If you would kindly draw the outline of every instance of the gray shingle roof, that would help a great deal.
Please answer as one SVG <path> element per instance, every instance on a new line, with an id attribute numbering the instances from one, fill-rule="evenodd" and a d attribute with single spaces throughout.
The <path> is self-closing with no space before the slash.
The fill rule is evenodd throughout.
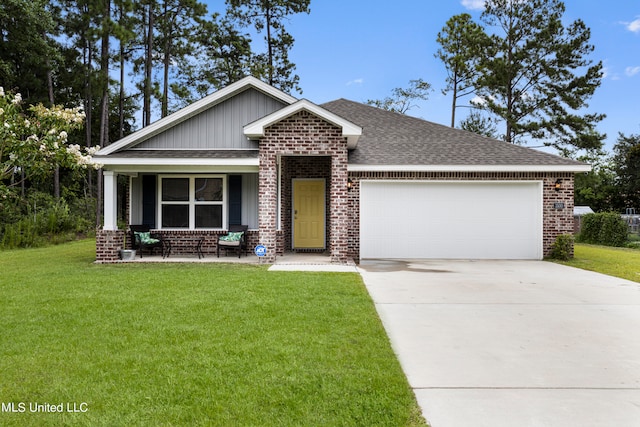
<path id="1" fill-rule="evenodd" d="M 541 165 L 546 166 L 585 166 L 582 163 L 550 154 L 481 136 L 474 133 L 438 124 L 414 117 L 388 111 L 345 99 L 340 99 L 320 105 L 324 108 L 362 127 L 363 131 L 356 148 L 349 153 L 349 165 L 460 165 L 483 166 Z"/>

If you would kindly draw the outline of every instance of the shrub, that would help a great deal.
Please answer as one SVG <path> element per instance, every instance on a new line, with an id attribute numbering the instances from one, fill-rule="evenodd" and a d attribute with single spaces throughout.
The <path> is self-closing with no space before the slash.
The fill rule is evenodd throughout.
<path id="1" fill-rule="evenodd" d="M 624 246 L 627 240 L 627 226 L 618 213 L 610 212 L 607 213 L 598 213 L 588 214 L 583 217 L 581 230 L 578 241 L 585 243 L 596 244 L 610 246 Z"/>
<path id="2" fill-rule="evenodd" d="M 41 246 L 47 243 L 59 243 L 73 239 L 78 234 L 91 234 L 94 228 L 95 203 L 90 199 L 70 199 L 70 204 L 64 199 L 55 199 L 51 195 L 40 192 L 33 192 L 23 199 L 16 199 L 14 210 L 22 212 L 20 216 L 10 221 L 0 224 L 0 248 L 9 249 Z"/>
<path id="3" fill-rule="evenodd" d="M 555 242 L 551 245 L 550 258 L 555 259 L 566 261 L 570 260 L 573 256 L 573 249 L 574 239 L 572 235 L 568 234 L 564 234 L 557 236 Z"/>

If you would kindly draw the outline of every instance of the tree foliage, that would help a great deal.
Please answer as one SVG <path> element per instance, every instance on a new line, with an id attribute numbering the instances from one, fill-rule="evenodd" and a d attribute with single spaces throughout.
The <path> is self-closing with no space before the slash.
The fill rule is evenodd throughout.
<path id="1" fill-rule="evenodd" d="M 491 138 L 498 138 L 497 128 L 493 119 L 482 114 L 478 111 L 472 111 L 465 119 L 460 122 L 459 128 Z"/>
<path id="2" fill-rule="evenodd" d="M 48 108 L 41 104 L 29 107 L 25 113 L 22 108 L 23 99 L 19 93 L 13 94 L 6 92 L 0 86 L 0 118 L 2 122 L 0 129 L 0 197 L 6 198 L 10 190 L 26 180 L 47 178 L 57 166 L 72 168 L 95 166 L 91 157 L 98 147 L 82 150 L 78 144 L 68 144 L 69 133 L 82 126 L 85 115 L 79 108 L 64 108 L 58 105 Z"/>
<path id="3" fill-rule="evenodd" d="M 614 161 L 617 178 L 616 184 L 625 207 L 629 207 L 640 208 L 640 134 L 634 134 L 627 136 L 620 133 L 614 148 Z"/>
<path id="4" fill-rule="evenodd" d="M 386 110 L 403 114 L 406 114 L 411 108 L 415 107 L 414 101 L 419 100 L 427 100 L 432 89 L 430 84 L 421 79 L 413 79 L 415 80 L 410 80 L 408 88 L 394 88 L 392 91 L 392 95 L 380 100 L 366 100 L 367 104 Z"/>
<path id="5" fill-rule="evenodd" d="M 581 110 L 588 108 L 588 100 L 600 84 L 602 76 L 602 62 L 595 64 L 588 57 L 595 48 L 589 43 L 590 31 L 582 20 L 577 20 L 565 27 L 562 21 L 565 10 L 564 4 L 558 0 L 487 0 L 481 20 L 492 29 L 490 54 L 480 60 L 480 75 L 477 85 L 477 93 L 484 101 L 483 107 L 501 118 L 505 123 L 505 141 L 517 142 L 526 137 L 543 140 L 546 144 L 558 147 L 572 146 L 582 149 L 600 148 L 604 135 L 595 132 L 595 126 L 604 116 L 600 114 L 581 114 Z"/>
<path id="6" fill-rule="evenodd" d="M 472 86 L 477 100 L 475 106 L 491 113 L 504 123 L 503 140 L 512 143 L 520 143 L 529 139 L 540 140 L 546 145 L 570 152 L 600 148 L 605 136 L 596 130 L 597 124 L 605 115 L 587 112 L 588 101 L 600 84 L 603 75 L 601 62 L 595 63 L 589 57 L 595 48 L 590 43 L 590 29 L 579 19 L 566 25 L 562 22 L 566 6 L 559 0 L 487 0 L 481 18 L 484 27 L 473 23 L 463 15 L 452 18 L 440 34 L 438 40 L 442 46 L 439 55 L 449 71 L 448 88 L 453 88 L 458 80 L 456 71 L 461 69 L 466 95 L 470 94 Z"/>
<path id="7" fill-rule="evenodd" d="M 57 32 L 49 3 L 43 0 L 3 0 L 0 4 L 0 84 L 7 89 L 18 89 L 27 101 L 32 103 L 45 102 L 49 101 L 48 76 L 53 69 L 60 56 L 57 45 L 53 38 Z"/>
<path id="8" fill-rule="evenodd" d="M 252 26 L 259 34 L 263 33 L 267 51 L 255 54 L 252 59 L 252 75 L 264 79 L 271 85 L 275 86 L 286 92 L 295 91 L 302 92 L 298 85 L 299 76 L 294 73 L 295 65 L 289 60 L 288 53 L 294 42 L 294 38 L 285 28 L 284 21 L 291 15 L 301 13 L 310 13 L 310 0 L 226 0 L 228 7 L 228 15 L 236 20 L 243 27 Z"/>
<path id="9" fill-rule="evenodd" d="M 449 19 L 443 28 L 438 34 L 436 40 L 441 46 L 434 56 L 443 62 L 448 73 L 446 81 L 447 85 L 442 94 L 452 92 L 451 127 L 455 127 L 456 115 L 456 108 L 458 108 L 458 100 L 473 93 L 476 81 L 479 76 L 479 60 L 484 57 L 491 42 L 481 26 L 472 21 L 471 15 L 465 14 L 456 15 Z"/>

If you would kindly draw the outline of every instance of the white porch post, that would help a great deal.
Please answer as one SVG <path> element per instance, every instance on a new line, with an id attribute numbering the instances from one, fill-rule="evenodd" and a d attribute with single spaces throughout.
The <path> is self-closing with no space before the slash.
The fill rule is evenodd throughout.
<path id="1" fill-rule="evenodd" d="M 104 223 L 103 230 L 117 230 L 117 173 L 113 171 L 103 171 L 104 183 L 104 198 L 103 209 Z"/>

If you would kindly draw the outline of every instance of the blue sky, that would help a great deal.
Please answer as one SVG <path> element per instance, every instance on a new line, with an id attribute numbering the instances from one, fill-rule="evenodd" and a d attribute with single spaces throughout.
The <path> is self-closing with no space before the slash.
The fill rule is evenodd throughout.
<path id="1" fill-rule="evenodd" d="M 393 88 L 406 87 L 411 79 L 421 78 L 430 83 L 434 89 L 427 101 L 421 102 L 407 114 L 446 125 L 450 122 L 450 96 L 442 95 L 441 90 L 445 85 L 446 71 L 442 63 L 433 56 L 439 47 L 435 40 L 437 34 L 452 15 L 469 12 L 478 23 L 484 0 L 398 0 L 394 2 L 386 0 L 311 0 L 311 14 L 294 16 L 286 26 L 296 41 L 289 58 L 296 64 L 303 94 L 293 94 L 318 104 L 338 98 L 364 102 L 368 99 L 380 99 L 390 95 Z M 606 72 L 602 84 L 590 102 L 589 111 L 607 114 L 607 118 L 599 124 L 598 130 L 607 134 L 606 147 L 610 152 L 619 132 L 630 134 L 640 134 L 640 0 L 616 0 L 608 2 L 589 0 L 566 0 L 565 23 L 581 18 L 591 30 L 591 42 L 596 48 L 591 58 L 596 62 L 602 60 Z M 459 109 L 458 118 L 466 114 L 464 109 Z"/>

